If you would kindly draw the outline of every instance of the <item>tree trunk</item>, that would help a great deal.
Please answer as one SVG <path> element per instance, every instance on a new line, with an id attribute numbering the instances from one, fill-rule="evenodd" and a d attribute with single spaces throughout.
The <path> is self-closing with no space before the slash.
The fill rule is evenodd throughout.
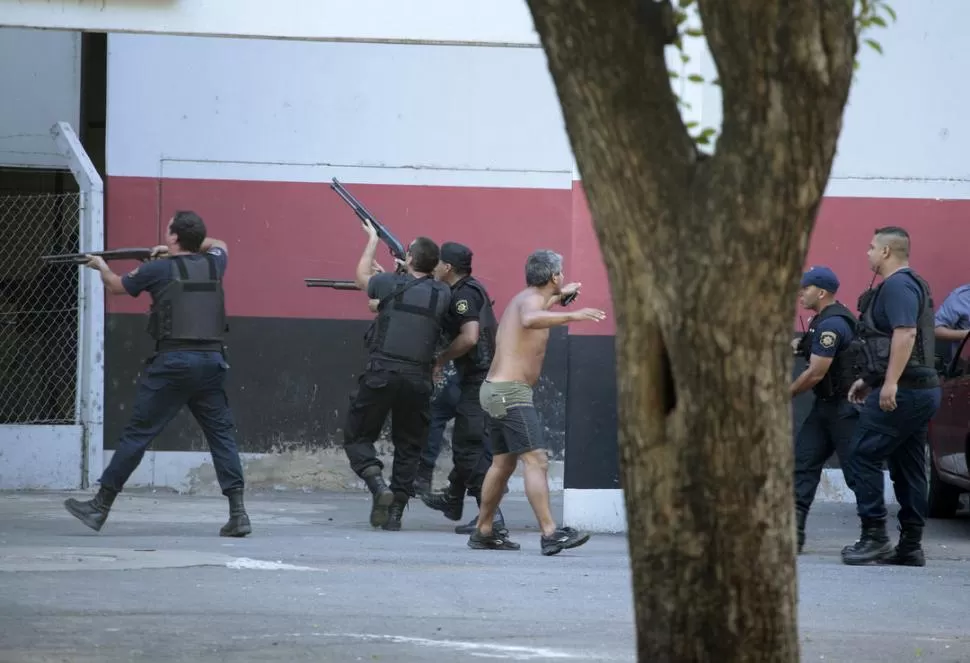
<path id="1" fill-rule="evenodd" d="M 791 401 L 787 389 L 791 375 L 791 322 L 800 273 L 814 220 L 830 171 L 852 76 L 856 42 L 851 1 L 781 3 L 776 0 L 698 0 L 706 38 L 719 70 L 725 112 L 715 155 L 701 156 L 686 130 L 670 85 L 663 49 L 675 33 L 669 3 L 652 0 L 528 0 L 555 82 L 610 279 L 617 326 L 619 438 L 634 588 L 639 660 L 651 662 L 790 662 L 798 660 L 792 481 Z"/>

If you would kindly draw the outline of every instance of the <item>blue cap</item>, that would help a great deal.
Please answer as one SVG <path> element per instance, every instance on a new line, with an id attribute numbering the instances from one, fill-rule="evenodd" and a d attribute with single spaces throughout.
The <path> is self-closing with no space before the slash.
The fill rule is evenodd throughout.
<path id="1" fill-rule="evenodd" d="M 815 286 L 834 294 L 838 290 L 840 283 L 836 275 L 830 268 L 823 266 L 812 266 L 803 276 L 801 282 L 801 287 Z"/>

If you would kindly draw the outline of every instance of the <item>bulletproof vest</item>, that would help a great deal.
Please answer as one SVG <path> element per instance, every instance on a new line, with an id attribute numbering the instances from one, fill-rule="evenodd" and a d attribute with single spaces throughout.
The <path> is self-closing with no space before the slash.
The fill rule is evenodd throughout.
<path id="1" fill-rule="evenodd" d="M 453 292 L 457 292 L 460 287 L 466 286 L 475 290 L 481 297 L 484 303 L 479 314 L 479 338 L 475 346 L 464 356 L 457 359 L 455 364 L 461 367 L 463 373 L 479 373 L 488 371 L 495 353 L 498 322 L 494 314 L 493 303 L 483 285 L 472 277 L 468 276 L 457 285 Z"/>
<path id="2" fill-rule="evenodd" d="M 432 278 L 428 276 L 404 281 L 392 292 L 381 300 L 378 306 L 378 317 L 369 341 L 371 352 L 386 357 L 416 364 L 429 366 L 433 363 L 441 328 L 438 303 L 440 292 Z"/>
<path id="3" fill-rule="evenodd" d="M 864 342 L 855 334 L 848 344 L 837 352 L 825 376 L 813 389 L 817 398 L 824 400 L 840 399 L 846 396 L 853 382 L 863 375 L 865 365 Z M 837 316 L 842 317 L 852 331 L 858 327 L 858 321 L 848 308 L 839 302 L 835 302 L 824 309 L 811 320 L 809 328 L 801 340 L 797 353 L 806 360 L 810 360 L 812 344 L 818 328 L 824 320 Z"/>
<path id="4" fill-rule="evenodd" d="M 914 346 L 903 373 L 906 377 L 919 377 L 935 374 L 935 338 L 934 305 L 929 286 L 924 279 L 911 271 L 905 271 L 901 273 L 916 281 L 921 293 L 917 323 L 917 334 Z M 860 296 L 860 304 L 864 305 L 858 327 L 858 333 L 864 342 L 865 370 L 872 378 L 883 378 L 888 368 L 891 346 L 892 332 L 886 333 L 876 328 L 873 315 L 876 303 L 881 293 L 884 281 L 867 295 Z"/>
<path id="5" fill-rule="evenodd" d="M 154 299 L 149 320 L 149 332 L 156 341 L 222 341 L 227 328 L 224 304 L 224 293 L 215 260 L 210 254 L 200 254 L 205 260 L 189 260 L 182 256 L 171 257 L 172 279 Z"/>

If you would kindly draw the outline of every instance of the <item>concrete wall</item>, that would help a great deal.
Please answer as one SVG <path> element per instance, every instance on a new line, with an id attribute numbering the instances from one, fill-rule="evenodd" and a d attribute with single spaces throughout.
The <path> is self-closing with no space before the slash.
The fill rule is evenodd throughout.
<path id="1" fill-rule="evenodd" d="M 66 121 L 76 128 L 79 124 L 81 61 L 80 47 L 81 37 L 79 32 L 0 28 L 0 133 L 0 166 L 64 168 L 64 159 L 54 149 L 49 128 L 58 121 Z"/>

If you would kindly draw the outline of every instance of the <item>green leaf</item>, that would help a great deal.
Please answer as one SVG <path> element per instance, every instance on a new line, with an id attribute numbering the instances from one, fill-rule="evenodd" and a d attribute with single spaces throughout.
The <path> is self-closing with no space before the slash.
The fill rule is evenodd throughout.
<path id="1" fill-rule="evenodd" d="M 872 24 L 878 25 L 881 27 L 888 27 L 887 23 L 882 17 L 878 16 L 874 16 L 871 20 Z"/>
<path id="2" fill-rule="evenodd" d="M 722 85 L 719 79 L 720 78 L 716 78 L 711 81 L 710 80 L 710 84 L 718 86 Z"/>
<path id="3" fill-rule="evenodd" d="M 696 121 L 691 121 L 686 123 L 686 127 L 687 129 L 691 129 L 696 127 L 700 124 Z"/>
<path id="4" fill-rule="evenodd" d="M 688 7 L 692 4 L 693 4 L 694 0 L 679 0 L 678 4 L 680 8 L 684 9 Z"/>
<path id="5" fill-rule="evenodd" d="M 703 77 L 701 75 L 697 74 L 691 74 L 687 77 L 691 82 L 698 83 L 703 83 L 704 81 Z"/>
<path id="6" fill-rule="evenodd" d="M 668 70 L 668 75 L 671 79 L 675 79 L 679 77 L 679 73 L 673 70 Z"/>
<path id="7" fill-rule="evenodd" d="M 685 32 L 686 35 L 692 37 L 702 37 L 704 34 L 701 29 L 693 28 L 688 28 Z"/>
<path id="8" fill-rule="evenodd" d="M 701 145 L 706 145 L 710 144 L 710 138 L 706 136 L 702 135 L 695 137 L 695 142 Z"/>
<path id="9" fill-rule="evenodd" d="M 897 15 L 893 8 L 886 3 L 883 7 L 894 23 L 897 19 Z"/>
<path id="10" fill-rule="evenodd" d="M 881 45 L 877 42 L 871 39 L 866 39 L 865 41 L 868 45 L 881 54 L 883 53 Z"/>
<path id="11" fill-rule="evenodd" d="M 676 27 L 688 20 L 688 15 L 684 12 L 680 10 L 675 10 L 674 17 Z"/>
<path id="12" fill-rule="evenodd" d="M 681 59 L 684 64 L 688 63 L 689 62 L 691 58 L 689 56 L 685 54 L 681 54 Z"/>
<path id="13" fill-rule="evenodd" d="M 709 137 L 713 136 L 716 132 L 716 130 L 712 128 L 706 128 L 701 132 L 700 136 L 703 137 Z"/>

